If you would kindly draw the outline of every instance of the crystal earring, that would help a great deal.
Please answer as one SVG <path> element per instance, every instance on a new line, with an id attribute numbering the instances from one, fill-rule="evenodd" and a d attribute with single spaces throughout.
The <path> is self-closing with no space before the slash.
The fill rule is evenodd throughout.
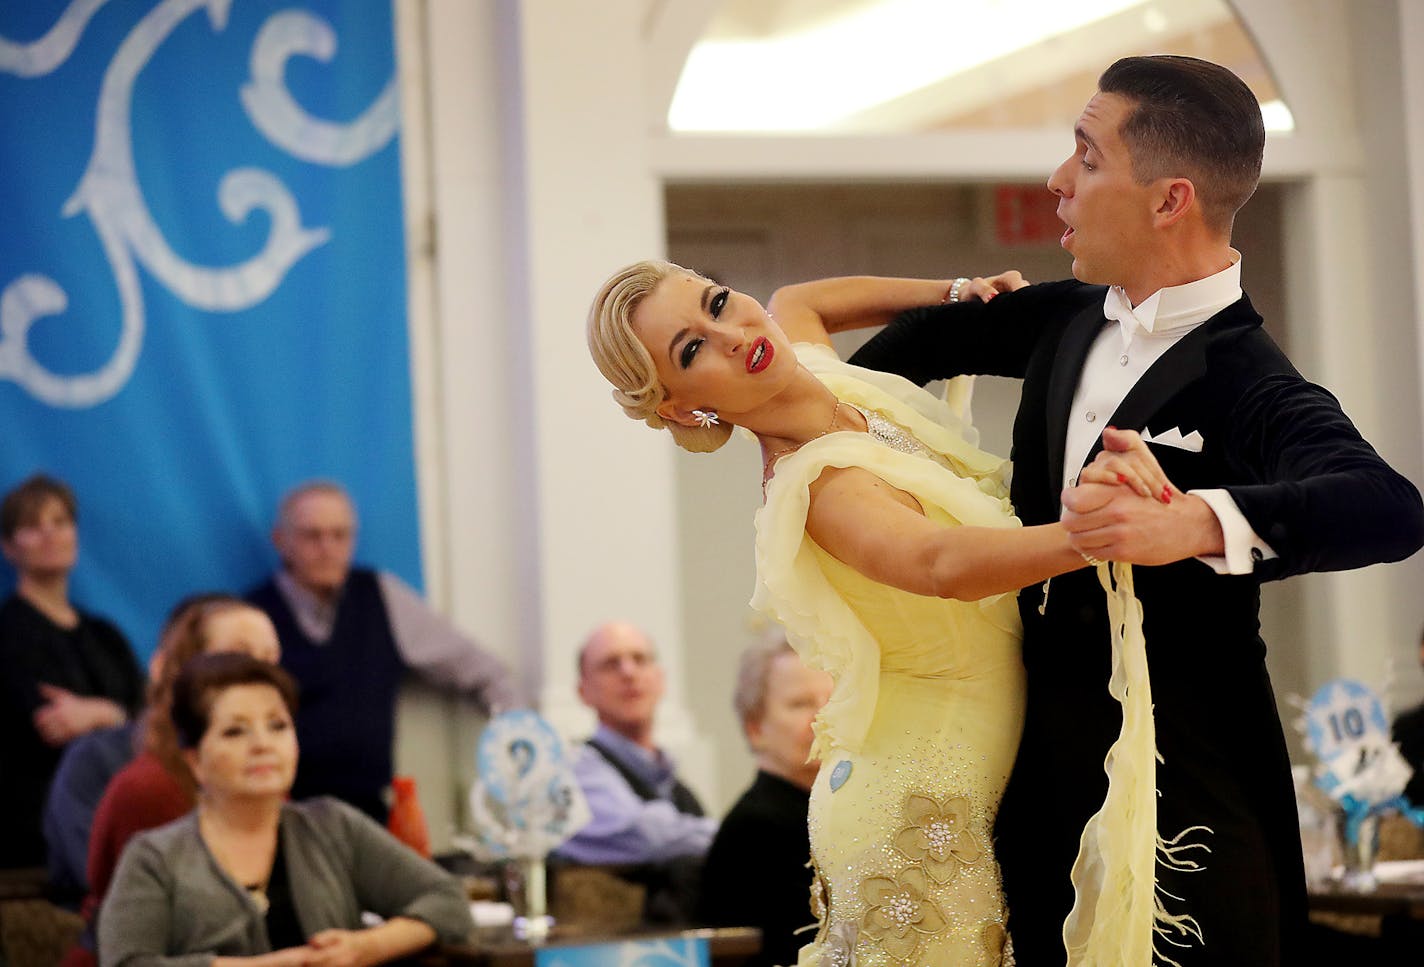
<path id="1" fill-rule="evenodd" d="M 720 421 L 714 410 L 705 410 L 695 409 L 690 412 L 699 426 L 705 429 L 714 426 L 719 425 Z"/>

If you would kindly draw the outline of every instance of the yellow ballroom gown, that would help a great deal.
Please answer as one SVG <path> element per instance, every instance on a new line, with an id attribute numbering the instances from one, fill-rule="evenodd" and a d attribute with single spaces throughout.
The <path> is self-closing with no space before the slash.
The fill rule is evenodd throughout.
<path id="1" fill-rule="evenodd" d="M 897 377 L 849 367 L 825 347 L 799 345 L 799 358 L 843 400 L 867 414 L 873 433 L 837 432 L 816 439 L 778 460 L 756 520 L 758 583 L 752 604 L 782 625 L 805 662 L 832 673 L 835 689 L 816 726 L 821 769 L 811 795 L 809 822 L 815 877 L 810 906 L 820 925 L 799 956 L 799 967 L 934 965 L 938 967 L 998 967 L 1011 962 L 1004 926 L 1006 915 L 991 838 L 994 816 L 1015 757 L 1023 719 L 1024 689 L 1020 623 L 1013 593 L 969 603 L 912 594 L 871 581 L 823 551 L 804 532 L 810 485 L 826 467 L 861 466 L 916 498 L 930 519 L 948 526 L 1018 527 L 1007 500 L 1006 463 L 978 449 L 975 432 L 952 406 Z"/>

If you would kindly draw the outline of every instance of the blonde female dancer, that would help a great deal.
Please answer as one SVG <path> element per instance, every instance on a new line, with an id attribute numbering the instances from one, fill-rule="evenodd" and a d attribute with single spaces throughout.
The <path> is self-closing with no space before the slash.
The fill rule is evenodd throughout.
<path id="1" fill-rule="evenodd" d="M 783 625 L 804 659 L 835 677 L 835 692 L 819 718 L 816 750 L 823 766 L 813 790 L 809 816 L 816 881 L 812 902 L 821 924 L 800 965 L 887 964 L 997 965 L 1006 962 L 1005 912 L 989 834 L 1015 753 L 1024 711 L 1016 589 L 1086 565 L 1059 523 L 1023 528 L 1008 505 L 1004 461 L 977 449 L 975 433 L 950 406 L 900 378 L 849 367 L 836 359 L 826 332 L 886 320 L 905 308 L 971 294 L 987 296 L 1020 283 L 1016 274 L 970 283 L 861 277 L 823 280 L 780 289 L 765 310 L 754 299 L 667 262 L 641 262 L 617 272 L 598 292 L 587 320 L 590 351 L 627 414 L 670 432 L 686 450 L 712 451 L 739 425 L 754 433 L 762 448 L 765 504 L 756 516 L 758 584 L 753 604 Z M 1162 491 L 1153 468 L 1124 460 L 1101 480 L 1128 484 L 1144 494 Z"/>

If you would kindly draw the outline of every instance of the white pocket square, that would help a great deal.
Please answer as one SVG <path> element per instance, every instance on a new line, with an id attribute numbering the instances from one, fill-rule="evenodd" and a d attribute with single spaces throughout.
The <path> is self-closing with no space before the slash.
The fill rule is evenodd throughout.
<path id="1" fill-rule="evenodd" d="M 1149 428 L 1144 428 L 1141 435 L 1144 441 L 1171 447 L 1191 452 L 1201 452 L 1205 441 L 1199 432 L 1193 431 L 1183 435 L 1179 427 L 1174 427 L 1156 436 L 1152 434 Z"/>

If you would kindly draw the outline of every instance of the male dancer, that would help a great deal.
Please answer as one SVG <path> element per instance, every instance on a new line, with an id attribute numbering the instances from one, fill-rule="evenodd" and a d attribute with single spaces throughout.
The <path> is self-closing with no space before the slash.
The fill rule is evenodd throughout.
<path id="1" fill-rule="evenodd" d="M 1328 391 L 1305 381 L 1261 328 L 1261 319 L 1240 289 L 1240 254 L 1229 246 L 1233 216 L 1256 188 L 1265 140 L 1258 102 L 1242 81 L 1219 65 L 1180 56 L 1126 58 L 1109 67 L 1075 127 L 1075 151 L 1050 177 L 1077 281 L 1035 285 L 979 302 L 929 307 L 902 315 L 851 360 L 920 381 L 970 372 L 1014 376 L 1025 381 L 1014 429 L 1012 499 L 1025 525 L 1065 519 L 1085 557 L 1136 563 L 1136 595 L 1143 604 L 1158 751 L 1158 831 L 1167 837 L 1194 825 L 1211 828 L 1200 872 L 1157 871 L 1170 911 L 1192 915 L 1202 930 L 1202 944 L 1157 947 L 1180 964 L 1253 967 L 1295 963 L 1307 915 L 1301 849 L 1287 753 L 1258 633 L 1259 585 L 1264 580 L 1404 558 L 1424 543 L 1424 518 L 1418 492 L 1363 440 Z M 1069 876 L 1085 823 L 1104 801 L 1104 756 L 1121 728 L 1121 711 L 1108 692 L 1110 640 L 1104 597 L 1094 569 L 1084 569 L 1020 593 L 1028 683 L 1027 718 L 1021 748 L 997 821 L 997 842 L 1017 958 L 1022 967 L 1050 967 L 1066 962 L 1061 928 L 1074 900 Z M 1078 473 L 1105 445 L 1120 450 L 1130 442 L 1110 426 L 1166 437 L 1150 451 L 1178 490 L 1148 501 L 1121 487 L 1076 486 Z"/>

